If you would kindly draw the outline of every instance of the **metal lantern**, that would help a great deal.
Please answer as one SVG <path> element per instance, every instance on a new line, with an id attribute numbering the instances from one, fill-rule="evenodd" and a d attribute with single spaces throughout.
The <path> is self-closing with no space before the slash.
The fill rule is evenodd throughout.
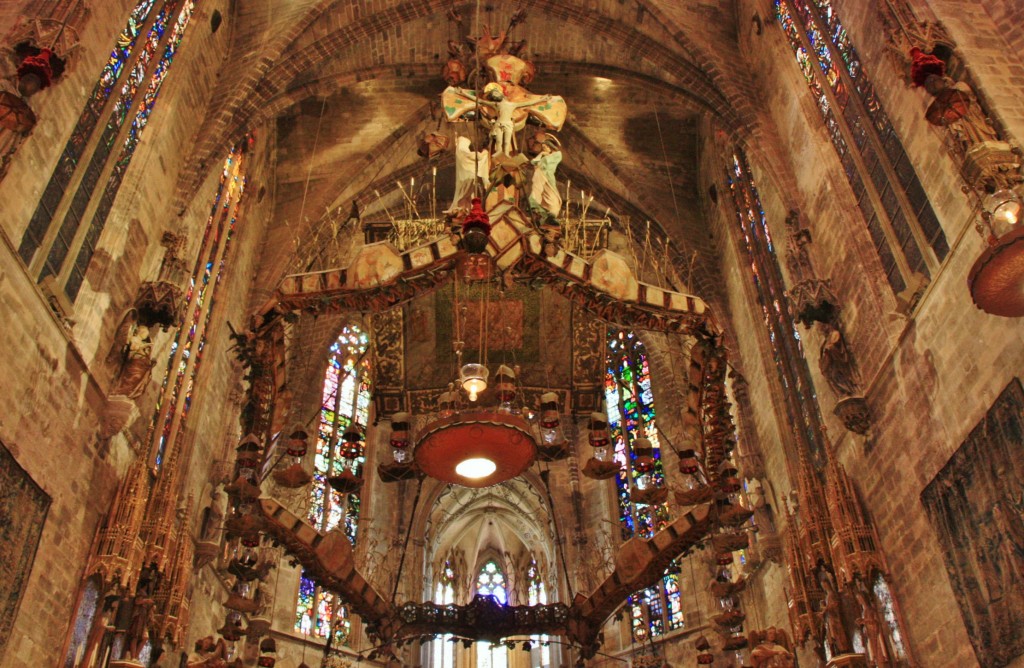
<path id="1" fill-rule="evenodd" d="M 595 412 L 591 412 L 589 427 L 589 443 L 594 449 L 594 454 L 595 458 L 601 461 L 607 460 L 609 454 L 610 438 L 608 430 L 607 413 Z"/>
<path id="2" fill-rule="evenodd" d="M 500 403 L 498 410 L 504 412 L 513 412 L 514 408 L 513 403 L 516 397 L 516 372 L 505 364 L 498 367 L 495 379 L 495 388 L 498 399 Z"/>
<path id="3" fill-rule="evenodd" d="M 479 198 L 473 198 L 471 204 L 471 212 L 465 216 L 462 226 L 462 241 L 464 250 L 472 254 L 480 254 L 486 251 L 491 226 L 488 215 L 483 209 Z"/>
<path id="4" fill-rule="evenodd" d="M 410 423 L 411 417 L 409 413 L 405 412 L 398 412 L 393 415 L 391 421 L 391 430 L 390 443 L 392 450 L 394 461 L 398 463 L 405 463 L 411 456 L 409 451 L 410 441 Z"/>
<path id="5" fill-rule="evenodd" d="M 682 485 L 685 491 L 691 491 L 697 489 L 700 485 L 700 481 L 698 477 L 699 469 L 699 462 L 693 449 L 684 449 L 679 452 L 679 470 L 683 474 Z"/>
<path id="6" fill-rule="evenodd" d="M 711 646 L 709 640 L 704 636 L 700 636 L 695 643 L 695 649 L 698 649 L 697 660 L 698 665 L 710 665 L 714 663 L 715 659 L 714 655 L 709 651 Z"/>
<path id="7" fill-rule="evenodd" d="M 277 654 L 276 642 L 273 638 L 268 637 L 261 640 L 259 647 L 259 657 L 257 663 L 259 667 L 273 668 L 276 663 L 276 652 Z"/>
<path id="8" fill-rule="evenodd" d="M 738 470 L 734 464 L 729 460 L 723 460 L 718 468 L 718 483 L 721 494 L 731 497 L 737 493 L 742 489 L 742 482 L 738 477 Z"/>
<path id="9" fill-rule="evenodd" d="M 560 418 L 558 404 L 558 395 L 554 392 L 546 392 L 541 397 L 540 426 L 541 439 L 544 444 L 553 444 L 562 442 L 564 439 L 560 424 Z"/>
<path id="10" fill-rule="evenodd" d="M 243 469 L 255 469 L 258 465 L 261 458 L 262 447 L 258 438 L 253 434 L 248 434 L 240 443 L 236 450 L 236 465 L 239 471 Z"/>
<path id="11" fill-rule="evenodd" d="M 286 452 L 288 456 L 300 459 L 307 453 L 309 436 L 307 430 L 302 424 L 296 423 L 291 429 L 288 437 L 286 441 Z"/>
<path id="12" fill-rule="evenodd" d="M 345 431 L 343 435 L 340 454 L 343 460 L 343 466 L 347 469 L 353 469 L 356 467 L 358 458 L 363 454 L 363 443 L 364 437 L 361 431 L 352 423 Z"/>
<path id="13" fill-rule="evenodd" d="M 448 391 L 441 394 L 438 398 L 438 409 L 440 417 L 445 417 L 455 414 L 458 405 L 459 393 L 453 389 L 455 387 L 450 384 Z"/>
<path id="14" fill-rule="evenodd" d="M 633 444 L 633 449 L 636 456 L 634 463 L 634 469 L 638 475 L 636 480 L 637 486 L 641 489 L 645 489 L 650 486 L 652 482 L 651 475 L 655 468 L 656 459 L 653 456 L 653 447 L 650 441 L 645 437 L 640 437 L 635 440 Z"/>
<path id="15" fill-rule="evenodd" d="M 983 202 L 983 206 L 987 220 L 995 237 L 1000 237 L 1017 228 L 1020 221 L 1024 216 L 1024 203 L 1018 193 L 1008 188 L 1003 188 L 986 195 Z"/>
<path id="16" fill-rule="evenodd" d="M 475 402 L 480 394 L 487 389 L 488 369 L 484 365 L 476 363 L 468 363 L 463 365 L 460 371 L 460 383 L 463 389 L 468 393 L 470 401 Z"/>

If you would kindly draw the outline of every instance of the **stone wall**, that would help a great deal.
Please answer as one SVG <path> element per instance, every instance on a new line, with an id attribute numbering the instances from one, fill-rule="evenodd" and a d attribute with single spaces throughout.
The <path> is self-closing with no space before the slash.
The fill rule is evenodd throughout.
<path id="1" fill-rule="evenodd" d="M 752 164 L 769 225 L 779 248 L 784 237 L 783 220 L 789 207 L 799 207 L 815 238 L 810 252 L 819 276 L 831 278 L 842 303 L 845 331 L 865 378 L 867 399 L 875 415 L 875 425 L 867 440 L 845 431 L 830 411 L 834 398 L 817 369 L 817 336 L 801 329 L 821 407 L 840 458 L 857 485 L 869 513 L 876 523 L 908 629 L 910 647 L 921 666 L 967 666 L 976 662 L 946 574 L 940 547 L 920 500 L 921 491 L 938 472 L 1012 377 L 1024 373 L 1024 339 L 1017 321 L 987 315 L 972 306 L 966 283 L 967 272 L 982 248 L 982 240 L 973 230 L 976 214 L 961 192 L 957 171 L 943 145 L 941 134 L 923 121 L 924 93 L 905 87 L 885 54 L 881 27 L 869 3 L 836 2 L 889 115 L 930 195 L 953 251 L 935 274 L 919 305 L 906 316 L 897 313 L 832 146 L 783 35 L 765 3 L 750 2 L 747 11 L 761 11 L 766 23 L 763 36 L 748 35 L 743 46 L 755 75 L 762 81 L 770 120 L 778 129 L 781 154 L 791 156 L 786 164 Z M 964 41 L 964 56 L 969 66 L 977 60 L 981 69 L 992 65 L 992 54 L 970 49 L 977 37 Z M 778 402 L 765 387 L 751 381 L 752 403 L 761 411 Z M 780 191 L 778 172 L 794 174 L 796 191 Z M 735 290 L 735 270 L 729 270 L 731 304 L 742 303 L 742 291 Z M 774 446 L 762 442 L 771 475 Z M 779 620 L 777 598 L 768 600 L 769 615 Z M 761 332 L 737 325 L 737 331 Z M 721 199 L 719 209 L 732 205 Z"/>
<path id="2" fill-rule="evenodd" d="M 82 106 L 133 2 L 122 1 L 94 3 L 72 68 L 55 86 L 31 98 L 40 120 L 33 134 L 22 144 L 0 188 L 4 206 L 0 252 L 0 296 L 5 322 L 0 338 L 10 352 L 4 376 L 22 381 L 3 383 L 0 395 L 8 409 L 0 420 L 0 436 L 26 471 L 53 499 L 18 618 L 0 664 L 57 665 L 77 597 L 82 574 L 98 523 L 105 516 L 121 476 L 135 456 L 148 456 L 148 431 L 173 332 L 154 332 L 154 381 L 138 401 L 139 416 L 127 432 L 105 439 L 100 432 L 106 397 L 118 364 L 106 362 L 117 326 L 142 280 L 154 279 L 164 250 L 158 243 L 164 230 L 185 234 L 188 240 L 182 254 L 191 269 L 209 213 L 221 166 L 209 165 L 204 183 L 192 205 L 180 217 L 171 211 L 168 199 L 196 129 L 196 112 L 208 105 L 210 84 L 222 63 L 230 30 L 212 33 L 203 13 L 195 14 L 122 186 L 68 325 L 55 316 L 17 255 L 17 245 Z M 211 347 L 194 392 L 213 400 L 196 405 L 185 440 L 196 445 L 185 489 L 199 500 L 211 460 L 226 458 L 226 436 L 237 421 L 214 397 L 226 402 L 238 374 L 228 364 L 226 319 L 241 322 L 247 297 L 247 282 L 236 277 L 252 273 L 253 249 L 263 230 L 258 222 L 247 229 L 240 225 L 229 262 L 234 264 L 225 277 L 210 330 Z M 227 14 L 227 0 L 206 4 Z"/>

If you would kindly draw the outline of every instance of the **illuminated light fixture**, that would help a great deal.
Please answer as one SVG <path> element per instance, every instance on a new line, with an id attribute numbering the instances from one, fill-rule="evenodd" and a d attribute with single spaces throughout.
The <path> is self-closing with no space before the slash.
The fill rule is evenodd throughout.
<path id="1" fill-rule="evenodd" d="M 1024 206 L 1020 196 L 1011 189 L 1000 189 L 986 196 L 983 203 L 983 207 L 987 214 L 988 221 L 994 235 L 1000 237 L 1016 228 L 1022 217 Z"/>
<path id="2" fill-rule="evenodd" d="M 1020 222 L 1024 214 L 1024 202 L 1014 189 L 1003 188 L 986 195 L 983 201 L 983 220 L 989 231 L 988 246 L 975 263 L 968 274 L 968 284 L 972 298 L 977 307 L 990 314 L 1008 317 L 1024 317 L 1024 226 Z"/>
<path id="3" fill-rule="evenodd" d="M 473 198 L 471 202 L 471 211 L 464 219 L 462 226 L 462 243 L 465 250 L 472 254 L 481 254 L 485 252 L 488 244 L 491 227 L 488 214 L 483 210 L 480 198 Z"/>
<path id="4" fill-rule="evenodd" d="M 480 393 L 487 389 L 488 370 L 485 365 L 474 363 L 469 363 L 462 366 L 460 373 L 460 383 L 463 389 L 468 393 L 470 401 L 476 401 Z"/>
<path id="5" fill-rule="evenodd" d="M 470 458 L 459 463 L 455 468 L 455 472 L 462 477 L 474 480 L 487 477 L 495 472 L 497 465 L 489 459 L 483 458 Z"/>
<path id="6" fill-rule="evenodd" d="M 414 460 L 421 471 L 431 478 L 467 487 L 482 488 L 500 483 L 522 474 L 537 458 L 537 441 L 529 424 L 521 416 L 490 410 L 474 410 L 470 412 L 460 412 L 440 418 L 425 426 L 414 448 Z"/>

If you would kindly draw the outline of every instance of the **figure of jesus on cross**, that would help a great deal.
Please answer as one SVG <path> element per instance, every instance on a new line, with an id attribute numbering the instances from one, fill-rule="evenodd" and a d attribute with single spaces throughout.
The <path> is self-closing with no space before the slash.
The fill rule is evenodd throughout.
<path id="1" fill-rule="evenodd" d="M 478 100 L 479 104 L 494 109 L 497 115 L 491 122 L 490 136 L 493 142 L 493 155 L 500 155 L 511 156 L 515 147 L 515 126 L 513 115 L 517 109 L 529 107 L 539 104 L 537 98 L 527 99 L 517 103 L 506 98 L 500 84 L 490 83 L 485 86 L 483 97 Z M 546 103 L 551 100 L 552 95 L 545 95 L 539 100 Z"/>

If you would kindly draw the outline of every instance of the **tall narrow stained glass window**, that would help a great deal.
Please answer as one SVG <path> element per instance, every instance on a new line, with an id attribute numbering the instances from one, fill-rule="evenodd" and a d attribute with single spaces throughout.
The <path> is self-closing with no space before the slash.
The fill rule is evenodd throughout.
<path id="1" fill-rule="evenodd" d="M 613 441 L 615 461 L 620 464 L 620 471 L 616 478 L 619 505 L 621 536 L 625 540 L 637 535 L 647 539 L 666 525 L 669 518 L 666 504 L 650 506 L 633 502 L 631 491 L 637 487 L 641 473 L 635 467 L 637 455 L 634 448 L 638 438 L 646 437 L 652 445 L 655 464 L 651 484 L 662 487 L 664 481 L 655 416 L 654 400 L 646 352 L 641 341 L 633 332 L 611 330 L 609 334 L 607 367 L 605 382 L 605 398 L 609 424 L 609 433 Z"/>
<path id="2" fill-rule="evenodd" d="M 245 168 L 244 143 L 231 151 L 224 164 L 219 185 L 206 226 L 197 259 L 185 296 L 185 321 L 179 329 L 171 346 L 167 370 L 162 385 L 152 426 L 152 464 L 158 471 L 167 459 L 177 451 L 177 440 L 185 425 L 200 364 L 217 291 L 226 264 L 233 233 L 237 224 L 245 183 Z"/>
<path id="3" fill-rule="evenodd" d="M 507 583 L 504 573 L 498 563 L 493 560 L 489 560 L 482 566 L 477 578 L 475 587 L 477 595 L 493 596 L 501 605 L 508 605 Z M 492 646 L 489 642 L 478 642 L 476 646 L 477 660 L 477 668 L 508 668 L 508 650 L 504 645 L 500 644 Z"/>
<path id="4" fill-rule="evenodd" d="M 452 634 L 445 634 L 432 641 L 432 668 L 455 668 L 455 644 L 452 640 Z M 440 605 L 449 605 L 455 602 L 454 590 L 455 574 L 450 562 L 446 560 L 436 581 L 435 587 L 434 602 Z"/>
<path id="5" fill-rule="evenodd" d="M 616 478 L 621 534 L 623 541 L 636 536 L 648 539 L 667 525 L 670 519 L 667 504 L 648 505 L 636 502 L 634 492 L 642 483 L 660 487 L 665 484 L 656 424 L 655 403 L 647 354 L 642 342 L 633 332 L 610 330 L 608 337 L 608 353 L 605 383 L 605 399 L 610 433 L 615 449 L 615 460 L 620 464 L 620 471 Z M 628 601 L 633 638 L 638 643 L 684 626 L 678 579 L 670 570 L 659 585 L 634 593 Z M 636 468 L 636 441 L 642 437 L 647 438 L 653 447 L 654 470 L 643 479 L 644 474 Z"/>
<path id="6" fill-rule="evenodd" d="M 548 599 L 545 584 L 541 576 L 536 560 L 532 559 L 527 568 L 526 579 L 528 594 L 528 603 L 531 606 L 548 604 Z M 543 668 L 551 666 L 551 654 L 550 641 L 547 635 L 532 636 L 534 647 L 533 665 Z"/>
<path id="7" fill-rule="evenodd" d="M 342 494 L 328 485 L 328 478 L 344 473 L 347 461 L 343 456 L 343 434 L 352 426 L 363 435 L 369 419 L 371 367 L 368 355 L 369 337 L 357 324 L 345 326 L 331 348 L 323 383 L 321 407 L 313 470 L 313 479 L 307 520 L 322 533 L 337 529 L 345 533 L 351 543 L 355 546 L 360 512 L 360 498 L 358 493 Z M 303 572 L 297 605 L 295 631 L 327 638 L 333 629 L 335 645 L 347 641 L 351 626 L 348 611 L 338 596 L 322 589 Z M 361 475 L 366 457 L 361 452 L 351 465 L 350 473 Z"/>
<path id="8" fill-rule="evenodd" d="M 736 153 L 726 175 L 735 206 L 746 258 L 750 266 L 762 317 L 765 324 L 774 363 L 782 383 L 785 406 L 796 435 L 810 452 L 821 452 L 821 420 L 814 388 L 802 346 L 802 342 L 789 308 L 782 273 L 758 193 L 744 157 Z"/>
<path id="9" fill-rule="evenodd" d="M 864 218 L 887 279 L 894 292 L 918 288 L 919 278 L 929 279 L 949 252 L 947 240 L 913 165 L 882 106 L 853 45 L 830 0 L 775 0 L 776 15 L 788 39 L 814 98 Z"/>
<path id="10" fill-rule="evenodd" d="M 62 153 L 19 245 L 19 255 L 41 282 L 51 275 L 70 299 L 75 299 L 82 285 L 85 273 L 143 131 L 155 106 L 158 94 L 192 17 L 195 0 L 140 0 L 131 13 Z M 97 138 L 95 132 L 104 113 L 109 115 Z M 102 181 L 107 185 L 97 194 L 97 187 Z M 66 261 L 70 255 L 76 259 L 70 266 Z M 146 38 L 137 43 L 138 37 L 144 34 Z M 123 78 L 120 88 L 115 85 Z"/>

